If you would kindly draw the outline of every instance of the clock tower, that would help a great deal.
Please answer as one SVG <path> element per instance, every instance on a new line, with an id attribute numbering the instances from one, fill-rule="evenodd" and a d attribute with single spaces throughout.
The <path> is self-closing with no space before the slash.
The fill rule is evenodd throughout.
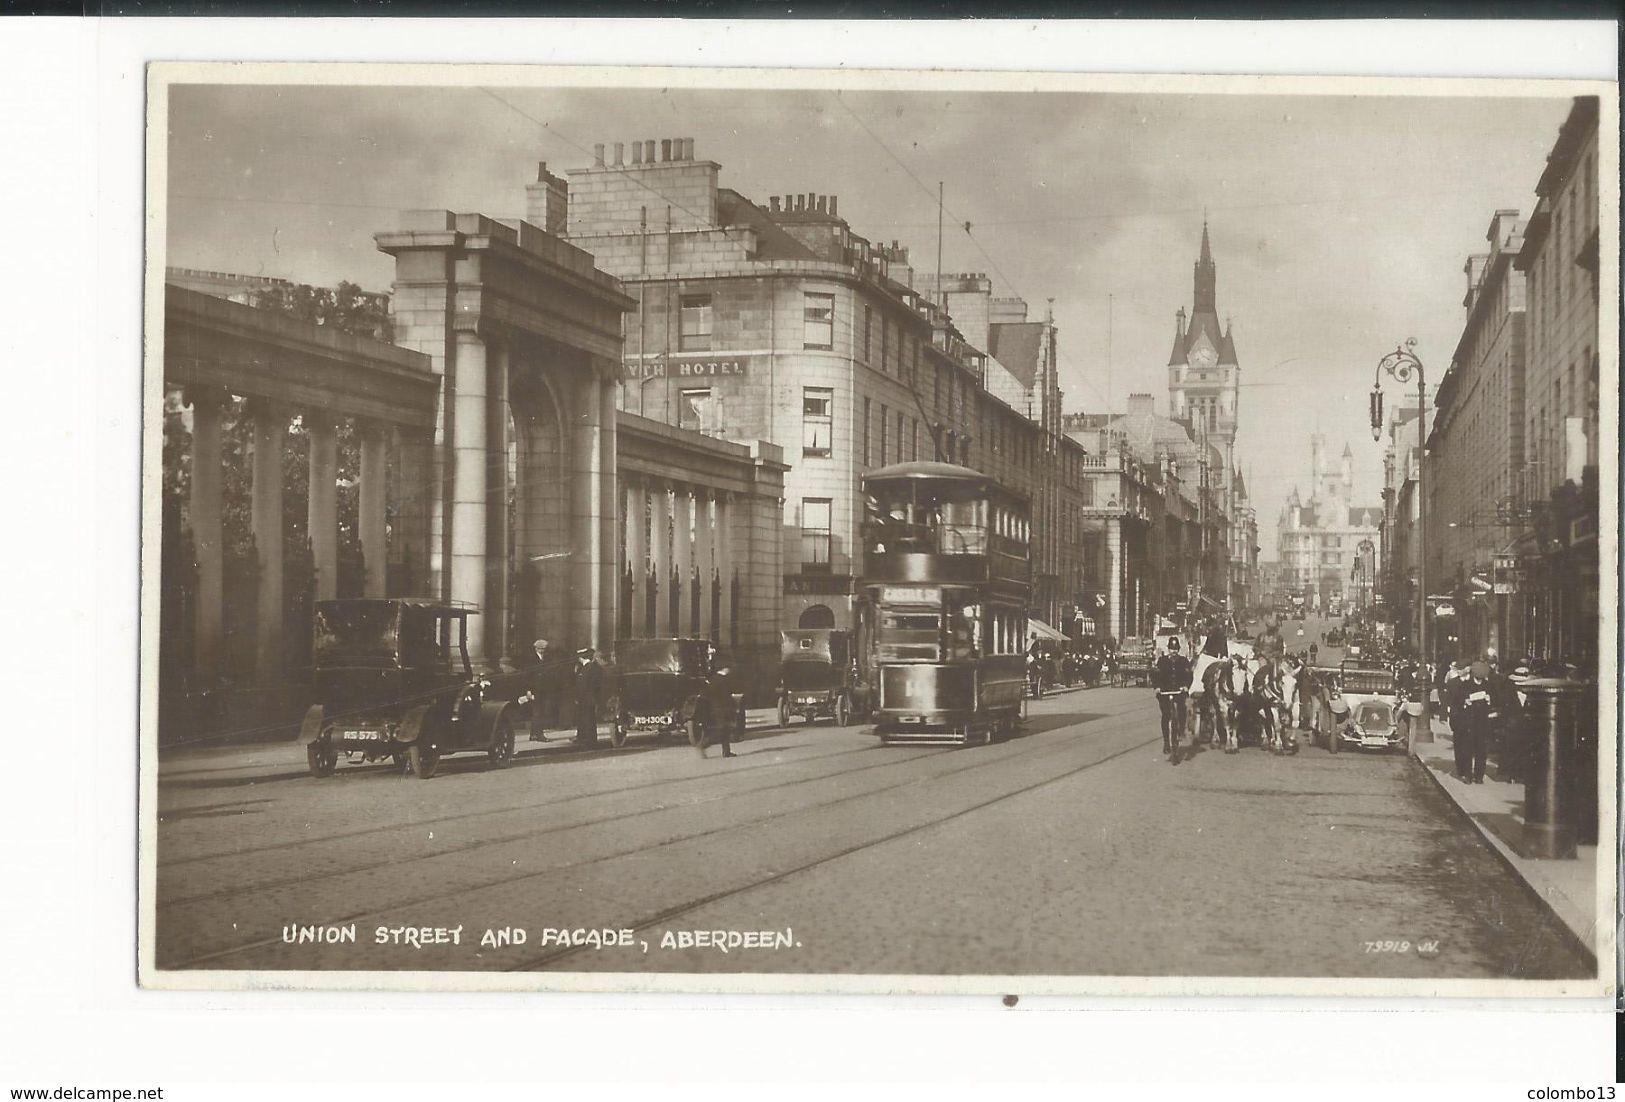
<path id="1" fill-rule="evenodd" d="M 1176 331 L 1168 363 L 1170 416 L 1186 425 L 1195 439 L 1205 439 L 1223 458 L 1222 470 L 1213 473 L 1227 503 L 1233 504 L 1234 445 L 1238 420 L 1239 370 L 1230 326 L 1221 327 L 1216 306 L 1216 267 L 1211 254 L 1208 226 L 1204 220 L 1199 257 L 1194 266 L 1193 308 L 1188 320 L 1182 308 L 1176 315 Z"/>

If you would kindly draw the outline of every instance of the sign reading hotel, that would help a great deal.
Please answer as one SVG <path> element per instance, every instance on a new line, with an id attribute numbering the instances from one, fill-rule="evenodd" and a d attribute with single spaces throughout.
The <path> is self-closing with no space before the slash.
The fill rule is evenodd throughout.
<path id="1" fill-rule="evenodd" d="M 628 377 L 638 379 L 661 378 L 709 378 L 748 375 L 752 356 L 713 357 L 703 353 L 675 353 L 668 355 L 655 355 L 645 359 L 630 357 L 625 361 L 625 370 Z"/>

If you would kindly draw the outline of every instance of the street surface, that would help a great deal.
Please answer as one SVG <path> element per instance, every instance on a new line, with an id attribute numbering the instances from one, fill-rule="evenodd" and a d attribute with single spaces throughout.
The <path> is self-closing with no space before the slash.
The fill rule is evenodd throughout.
<path id="1" fill-rule="evenodd" d="M 524 743 L 508 770 L 492 770 L 481 755 L 450 756 L 428 783 L 383 766 L 347 767 L 323 781 L 305 773 L 301 746 L 243 749 L 164 760 L 159 777 L 157 956 L 159 968 L 500 970 L 960 974 L 1564 978 L 1590 976 L 1590 965 L 1410 759 L 1306 747 L 1295 757 L 1209 751 L 1171 767 L 1162 754 L 1152 691 L 1119 686 L 1063 693 L 1032 703 L 1023 738 L 974 749 L 883 747 L 862 727 L 802 726 L 751 733 L 731 761 L 643 738 L 620 752 Z M 692 932 L 737 932 L 729 950 L 683 945 Z M 546 931 L 599 931 L 592 944 L 562 944 Z M 289 942 L 305 926 L 342 941 Z M 1307 644 L 1286 624 L 1288 649 Z"/>

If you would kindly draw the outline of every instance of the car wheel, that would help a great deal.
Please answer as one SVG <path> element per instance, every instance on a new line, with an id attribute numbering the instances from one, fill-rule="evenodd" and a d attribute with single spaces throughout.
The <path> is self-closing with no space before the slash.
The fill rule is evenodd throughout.
<path id="1" fill-rule="evenodd" d="M 617 721 L 612 726 L 609 737 L 612 748 L 618 749 L 623 747 L 627 741 L 628 733 L 625 725 Z M 657 739 L 661 734 L 657 733 Z"/>
<path id="2" fill-rule="evenodd" d="M 778 724 L 781 728 L 788 727 L 790 720 L 790 715 L 787 700 L 781 697 L 778 704 L 777 716 L 778 720 Z"/>
<path id="3" fill-rule="evenodd" d="M 515 736 L 511 720 L 505 710 L 498 720 L 493 733 L 492 742 L 488 750 L 488 757 L 491 765 L 496 768 L 506 767 L 513 760 L 515 745 Z"/>
<path id="4" fill-rule="evenodd" d="M 409 745 L 407 756 L 411 772 L 419 778 L 425 780 L 432 778 L 437 770 L 440 756 L 438 751 L 425 745 L 421 739 Z"/>
<path id="5" fill-rule="evenodd" d="M 697 718 L 690 718 L 687 722 L 685 728 L 689 745 L 696 748 L 701 746 L 704 734 L 703 727 Z"/>
<path id="6" fill-rule="evenodd" d="M 335 772 L 337 763 L 337 751 L 328 740 L 318 740 L 307 744 L 307 757 L 310 773 L 319 778 L 329 777 Z"/>
<path id="7" fill-rule="evenodd" d="M 843 695 L 837 698 L 835 709 L 835 718 L 837 725 L 844 728 L 848 726 L 850 718 L 847 698 Z"/>

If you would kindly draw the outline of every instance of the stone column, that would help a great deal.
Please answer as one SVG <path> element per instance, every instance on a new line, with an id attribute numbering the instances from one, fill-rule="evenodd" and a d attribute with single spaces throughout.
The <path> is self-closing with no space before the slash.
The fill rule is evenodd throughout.
<path id="1" fill-rule="evenodd" d="M 405 595 L 423 597 L 439 594 L 439 588 L 432 571 L 430 502 L 436 497 L 433 451 L 433 434 L 431 429 L 402 427 L 397 431 L 398 466 L 396 544 L 399 556 L 408 568 L 409 579 Z"/>
<path id="2" fill-rule="evenodd" d="M 631 634 L 635 636 L 646 634 L 643 611 L 647 590 L 647 539 L 645 528 L 646 487 L 641 479 L 634 477 L 628 480 L 625 493 L 626 504 L 622 522 L 626 527 L 626 562 L 623 572 L 629 570 L 632 581 L 631 604 L 629 620 Z"/>
<path id="3" fill-rule="evenodd" d="M 279 680 L 283 672 L 283 634 L 285 611 L 284 562 L 284 475 L 283 464 L 289 416 L 286 409 L 268 401 L 254 400 L 249 407 L 254 426 L 253 439 L 251 524 L 258 557 L 256 659 L 256 676 L 262 682 Z"/>
<path id="4" fill-rule="evenodd" d="M 1121 540 L 1121 518 L 1114 516 L 1107 521 L 1107 543 L 1108 571 L 1110 579 L 1109 598 L 1110 605 L 1108 634 L 1119 640 L 1123 639 L 1125 614 L 1124 603 L 1127 596 L 1123 572 Z"/>
<path id="5" fill-rule="evenodd" d="M 724 491 L 716 498 L 716 555 L 719 585 L 721 594 L 720 605 L 721 622 L 718 626 L 718 636 L 723 645 L 732 645 L 734 641 L 730 634 L 730 627 L 733 621 L 733 563 L 734 541 L 733 518 L 733 495 Z"/>
<path id="6" fill-rule="evenodd" d="M 711 495 L 708 489 L 699 488 L 694 495 L 695 523 L 695 552 L 697 572 L 701 583 L 698 597 L 700 608 L 699 622 L 701 635 L 710 636 L 713 626 L 712 609 L 714 528 L 711 513 Z"/>
<path id="7" fill-rule="evenodd" d="M 486 658 L 494 664 L 503 656 L 513 657 L 516 649 L 508 637 L 510 557 L 508 455 L 510 435 L 509 404 L 509 358 L 507 346 L 492 343 L 487 350 L 487 390 L 485 414 L 488 445 L 486 455 L 486 546 L 482 634 Z"/>
<path id="8" fill-rule="evenodd" d="M 386 502 L 387 498 L 387 427 L 374 421 L 359 421 L 357 427 L 360 444 L 360 475 L 358 521 L 360 543 L 366 570 L 364 595 L 370 598 L 380 598 L 386 595 L 388 567 Z"/>
<path id="9" fill-rule="evenodd" d="M 456 334 L 455 363 L 451 372 L 452 418 L 450 435 L 451 493 L 447 512 L 450 522 L 450 598 L 455 601 L 468 602 L 487 612 L 486 576 L 488 487 L 487 360 L 486 346 L 477 332 L 463 330 Z M 470 633 L 469 656 L 476 664 L 485 658 L 484 632 L 478 629 Z"/>
<path id="10" fill-rule="evenodd" d="M 315 600 L 333 599 L 337 594 L 338 547 L 337 528 L 337 444 L 335 423 L 331 416 L 323 412 L 305 412 L 302 417 L 307 430 L 309 454 L 309 479 L 307 525 L 316 573 Z"/>
<path id="11" fill-rule="evenodd" d="M 581 373 L 574 386 L 571 443 L 572 498 L 569 522 L 571 535 L 571 638 L 573 647 L 600 646 L 599 617 L 603 601 L 600 593 L 602 552 L 600 465 L 601 407 L 598 378 L 589 368 Z"/>
<path id="12" fill-rule="evenodd" d="M 219 673 L 222 644 L 223 599 L 222 488 L 221 420 L 230 396 L 222 390 L 200 388 L 185 395 L 193 410 L 189 518 L 197 567 L 193 653 L 195 672 L 205 679 Z"/>
<path id="13" fill-rule="evenodd" d="M 617 527 L 622 521 L 616 449 L 616 388 L 609 379 L 600 379 L 595 373 L 593 378 L 599 407 L 599 430 L 597 443 L 599 456 L 598 479 L 600 509 L 599 606 L 599 645 L 608 646 L 614 641 L 618 626 L 620 555 Z"/>
<path id="14" fill-rule="evenodd" d="M 687 636 L 691 630 L 692 582 L 694 563 L 693 529 L 694 521 L 694 496 L 690 487 L 679 484 L 674 497 L 674 558 L 680 590 L 674 635 Z"/>
<path id="15" fill-rule="evenodd" d="M 651 515 L 651 552 L 650 559 L 657 585 L 654 621 L 647 626 L 656 637 L 674 634 L 669 612 L 668 595 L 671 582 L 671 543 L 672 507 L 668 484 L 661 482 L 654 485 Z"/>

